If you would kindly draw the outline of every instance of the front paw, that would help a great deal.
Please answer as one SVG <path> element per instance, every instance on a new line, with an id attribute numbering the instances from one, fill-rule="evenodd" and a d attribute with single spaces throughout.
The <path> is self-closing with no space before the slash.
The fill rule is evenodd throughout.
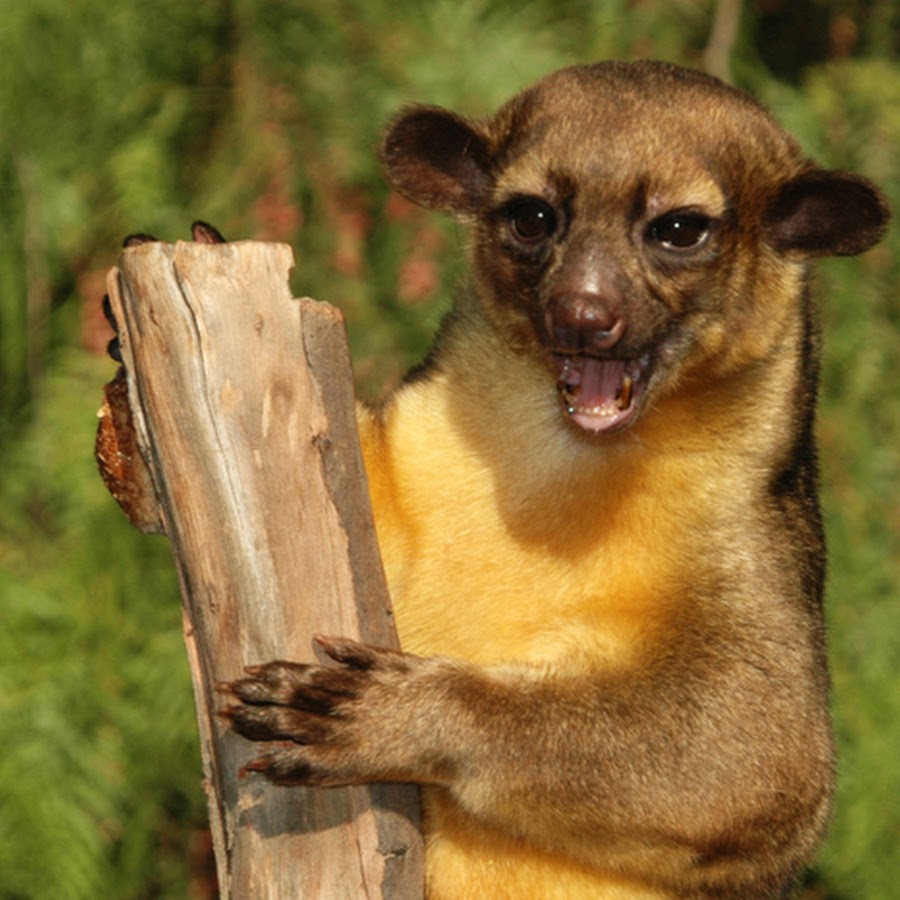
<path id="1" fill-rule="evenodd" d="M 115 334 L 107 346 L 107 353 L 115 362 L 123 363 L 119 338 L 119 328 L 110 303 L 109 295 L 104 295 L 102 302 L 102 308 L 105 318 Z M 227 243 L 226 239 L 216 227 L 197 219 L 191 226 L 191 234 L 194 242 L 204 244 L 216 244 Z M 122 246 L 125 250 L 148 243 L 154 243 L 159 240 L 153 235 L 141 232 L 130 234 L 123 239 Z"/>
<path id="2" fill-rule="evenodd" d="M 316 637 L 316 644 L 340 666 L 320 666 L 277 661 L 245 669 L 248 676 L 218 687 L 240 701 L 219 711 L 237 732 L 250 740 L 280 742 L 277 746 L 244 766 L 245 771 L 259 772 L 274 783 L 286 785 L 344 785 L 391 778 L 379 759 L 378 720 L 389 714 L 390 697 L 409 670 L 409 657 L 392 651 L 375 649 L 347 639 Z"/>
<path id="3" fill-rule="evenodd" d="M 95 456 L 106 487 L 119 504 L 132 524 L 144 533 L 159 533 L 164 530 L 162 517 L 154 486 L 153 477 L 140 450 L 130 403 L 128 385 L 124 368 L 120 365 L 114 378 L 104 388 L 104 402 L 98 413 L 98 426 L 95 442 Z M 114 335 L 107 345 L 108 355 L 122 365 L 123 360 L 119 328 L 108 293 L 102 299 L 102 311 Z M 224 243 L 225 239 L 217 229 L 206 223 L 196 220 L 191 227 L 193 240 L 198 243 L 213 244 Z M 154 236 L 144 233 L 134 233 L 124 239 L 122 246 L 126 249 L 157 241 Z"/>

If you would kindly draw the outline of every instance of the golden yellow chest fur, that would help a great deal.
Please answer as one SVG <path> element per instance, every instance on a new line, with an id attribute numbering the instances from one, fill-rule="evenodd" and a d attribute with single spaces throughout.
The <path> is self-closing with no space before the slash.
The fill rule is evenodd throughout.
<path id="1" fill-rule="evenodd" d="M 602 646 L 611 663 L 630 648 L 664 603 L 674 541 L 665 533 L 681 528 L 657 498 L 633 486 L 627 502 L 621 485 L 603 483 L 607 467 L 601 464 L 596 472 L 563 469 L 537 494 L 528 498 L 528 487 L 544 460 L 532 456 L 500 465 L 495 458 L 509 451 L 500 445 L 488 460 L 455 428 L 443 387 L 429 384 L 422 391 L 414 387 L 387 411 L 386 435 L 365 436 L 377 426 L 364 424 L 363 437 L 380 543 L 389 579 L 402 644 L 414 653 L 452 655 L 489 665 L 514 660 L 548 663 L 590 642 L 592 657 Z M 659 553 L 635 553 L 659 539 Z M 632 462 L 621 478 L 633 478 L 640 465 Z"/>
<path id="2" fill-rule="evenodd" d="M 686 442 L 651 428 L 624 448 L 586 443 L 566 429 L 552 392 L 523 390 L 534 405 L 493 441 L 483 442 L 482 424 L 472 423 L 465 379 L 438 376 L 403 388 L 380 415 L 361 410 L 360 427 L 380 543 L 402 647 L 410 653 L 466 659 L 481 665 L 530 664 L 548 673 L 625 670 L 653 653 L 692 615 L 688 580 L 699 566 L 712 524 L 742 504 L 743 480 L 727 470 L 728 493 L 720 491 L 699 435 Z M 430 898 L 602 898 L 626 900 L 667 896 L 613 872 L 583 865 L 569 857 L 543 851 L 475 821 L 441 788 L 425 788 Z M 704 448 L 729 468 L 714 440 Z M 528 384 L 527 365 L 518 378 Z"/>

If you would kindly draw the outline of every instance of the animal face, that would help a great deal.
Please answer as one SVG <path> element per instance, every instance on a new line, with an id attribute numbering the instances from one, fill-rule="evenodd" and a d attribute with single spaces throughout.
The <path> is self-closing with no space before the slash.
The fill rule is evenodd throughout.
<path id="1" fill-rule="evenodd" d="M 688 382 L 723 377 L 768 355 L 779 339 L 808 254 L 860 252 L 880 237 L 886 212 L 872 186 L 857 177 L 813 170 L 794 141 L 753 100 L 711 78 L 658 63 L 606 63 L 558 72 L 511 100 L 488 122 L 473 123 L 435 108 L 415 107 L 396 121 L 385 142 L 384 158 L 390 179 L 399 191 L 423 205 L 456 213 L 471 226 L 477 302 L 483 315 L 516 351 L 534 356 L 555 380 L 564 414 L 575 426 L 593 434 L 614 432 L 632 425 L 650 403 Z M 741 331 L 740 354 L 730 352 L 730 336 Z"/>

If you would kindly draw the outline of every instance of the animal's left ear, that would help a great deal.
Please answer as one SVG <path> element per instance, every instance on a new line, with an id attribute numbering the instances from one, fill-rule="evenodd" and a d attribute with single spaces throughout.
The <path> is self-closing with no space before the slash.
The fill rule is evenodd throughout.
<path id="1" fill-rule="evenodd" d="M 890 217 L 888 205 L 879 190 L 865 178 L 848 173 L 813 169 L 805 172 L 783 185 L 767 213 L 766 224 L 774 246 L 781 251 L 798 251 L 813 256 L 836 255 L 853 255 L 865 251 L 878 242 L 883 235 Z"/>

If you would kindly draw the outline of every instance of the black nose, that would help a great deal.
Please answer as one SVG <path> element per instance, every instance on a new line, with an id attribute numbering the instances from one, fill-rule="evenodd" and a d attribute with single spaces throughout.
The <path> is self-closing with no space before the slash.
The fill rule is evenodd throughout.
<path id="1" fill-rule="evenodd" d="M 549 302 L 545 316 L 545 326 L 554 350 L 565 353 L 597 353 L 611 350 L 618 342 L 624 333 L 626 324 L 624 318 L 616 311 L 610 308 L 598 294 L 587 292 L 569 294 Z"/>

